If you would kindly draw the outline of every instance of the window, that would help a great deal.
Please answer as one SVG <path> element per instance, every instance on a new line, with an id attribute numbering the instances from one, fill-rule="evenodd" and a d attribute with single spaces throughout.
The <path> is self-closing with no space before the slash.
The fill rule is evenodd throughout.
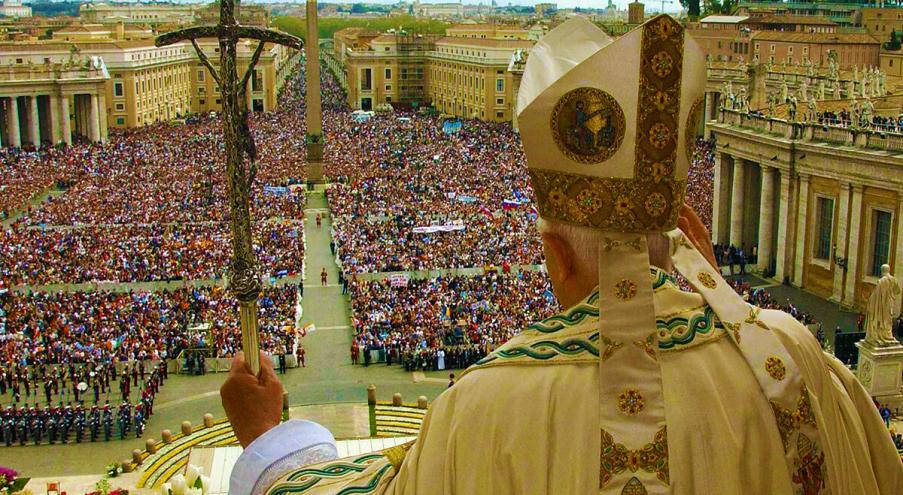
<path id="1" fill-rule="evenodd" d="M 125 119 L 122 117 L 117 117 L 116 120 L 116 124 L 119 125 L 125 125 Z"/>
<path id="2" fill-rule="evenodd" d="M 388 92 L 392 91 L 392 86 L 391 84 L 387 84 L 386 86 L 385 84 L 385 91 Z"/>
<path id="3" fill-rule="evenodd" d="M 252 91 L 257 92 L 262 90 L 262 77 L 259 71 L 256 68 L 253 73 L 252 81 Z"/>
<path id="4" fill-rule="evenodd" d="M 115 109 L 118 111 L 124 111 L 124 104 L 122 103 L 116 103 L 115 105 Z"/>
<path id="5" fill-rule="evenodd" d="M 504 98 L 497 98 L 496 100 L 496 104 L 499 105 L 503 105 L 504 103 Z"/>
<path id="6" fill-rule="evenodd" d="M 500 78 L 498 78 L 496 82 L 496 92 L 503 92 L 504 90 L 504 79 Z"/>
<path id="7" fill-rule="evenodd" d="M 221 99 L 219 98 L 218 97 L 215 101 L 217 105 L 221 105 Z"/>
<path id="8" fill-rule="evenodd" d="M 771 53 L 775 53 L 775 46 L 774 44 L 770 44 L 770 51 Z"/>
<path id="9" fill-rule="evenodd" d="M 892 215 L 890 212 L 881 210 L 873 210 L 872 217 L 872 234 L 871 238 L 872 254 L 872 261 L 869 271 L 869 275 L 877 277 L 881 276 L 881 266 L 888 263 L 889 250 L 890 246 L 891 225 Z"/>
<path id="10" fill-rule="evenodd" d="M 831 256 L 832 246 L 834 203 L 833 198 L 817 197 L 816 217 L 816 241 L 814 257 L 823 260 L 829 260 Z"/>
<path id="11" fill-rule="evenodd" d="M 364 68 L 366 69 L 362 69 L 361 76 L 361 90 L 366 91 L 372 91 L 372 69 L 368 68 Z"/>
<path id="12" fill-rule="evenodd" d="M 386 103 L 391 103 L 392 101 L 392 97 L 390 96 L 386 96 L 385 101 L 386 99 Z"/>
<path id="13" fill-rule="evenodd" d="M 390 68 L 386 68 L 385 71 L 385 79 L 390 80 L 392 77 L 392 69 Z"/>
<path id="14" fill-rule="evenodd" d="M 122 97 L 124 94 L 123 83 L 121 82 L 115 82 L 114 85 L 114 96 L 118 97 Z"/>
<path id="15" fill-rule="evenodd" d="M 496 113 L 496 117 L 499 118 L 504 118 L 504 112 L 502 111 L 497 111 Z"/>
<path id="16" fill-rule="evenodd" d="M 197 71 L 197 80 L 201 82 L 205 81 L 205 70 L 203 69 Z"/>
<path id="17" fill-rule="evenodd" d="M 206 105 L 206 100 L 204 99 L 200 99 L 199 102 L 200 105 Z"/>

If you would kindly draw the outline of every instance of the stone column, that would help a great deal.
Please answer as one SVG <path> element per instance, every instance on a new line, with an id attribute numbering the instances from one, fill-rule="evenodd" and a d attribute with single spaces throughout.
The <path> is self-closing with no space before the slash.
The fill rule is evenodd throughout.
<path id="1" fill-rule="evenodd" d="M 63 94 L 60 99 L 60 118 L 61 126 L 60 130 L 62 135 L 62 141 L 68 145 L 72 145 L 71 128 L 69 95 Z"/>
<path id="2" fill-rule="evenodd" d="M 903 280 L 903 194 L 897 197 L 899 202 L 897 210 L 897 225 L 896 248 L 892 273 L 896 276 L 898 280 Z"/>
<path id="3" fill-rule="evenodd" d="M 770 268 L 772 253 L 774 214 L 773 206 L 774 204 L 774 188 L 775 172 L 774 168 L 765 165 L 761 165 L 761 183 L 759 233 L 758 244 L 758 270 L 765 271 Z"/>
<path id="4" fill-rule="evenodd" d="M 40 147 L 41 140 L 40 131 L 40 125 L 37 96 L 27 96 L 28 106 L 28 137 L 36 149 Z"/>
<path id="5" fill-rule="evenodd" d="M 776 249 L 776 266 L 775 277 L 779 282 L 783 282 L 787 274 L 787 268 L 788 244 L 787 231 L 789 223 L 790 187 L 790 181 L 789 172 L 780 171 L 780 189 L 779 208 L 778 225 Z"/>
<path id="6" fill-rule="evenodd" d="M 704 116 L 703 121 L 705 125 L 704 137 L 707 139 L 711 139 L 711 131 L 708 125 L 708 122 L 713 119 L 714 109 L 714 92 L 705 92 L 705 105 Z"/>
<path id="7" fill-rule="evenodd" d="M 849 213 L 850 191 L 851 187 L 849 183 L 841 183 L 841 187 L 839 203 L 839 212 L 837 233 L 835 237 L 835 248 L 832 254 L 832 259 L 834 270 L 834 275 L 833 288 L 831 300 L 838 303 L 842 301 L 845 270 L 840 267 L 836 262 L 837 258 L 845 258 L 849 241 L 847 233 L 849 229 Z"/>
<path id="8" fill-rule="evenodd" d="M 98 96 L 95 94 L 90 94 L 90 109 L 88 126 L 89 128 L 89 137 L 90 141 L 97 142 L 101 140 L 100 131 L 100 117 Z"/>
<path id="9" fill-rule="evenodd" d="M 724 178 L 724 166 L 722 157 L 722 153 L 716 151 L 714 159 L 713 209 L 712 216 L 712 238 L 714 243 L 718 243 L 722 242 L 722 235 L 723 229 L 721 221 L 721 212 L 726 206 L 722 201 L 722 191 L 726 185 Z"/>
<path id="10" fill-rule="evenodd" d="M 100 130 L 100 141 L 105 143 L 107 141 L 108 135 L 107 115 L 105 98 L 105 94 L 98 94 L 98 104 L 100 111 L 98 115 L 98 119 Z"/>
<path id="11" fill-rule="evenodd" d="M 862 198 L 863 190 L 863 185 L 852 184 L 852 198 L 850 210 L 849 235 L 849 243 L 847 255 L 847 273 L 842 303 L 846 305 L 853 306 L 855 302 L 856 288 L 859 275 L 859 251 L 861 232 Z"/>
<path id="12" fill-rule="evenodd" d="M 744 179 L 745 171 L 745 165 L 743 159 L 735 158 L 733 176 L 731 198 L 730 238 L 729 239 L 730 244 L 738 247 L 742 247 L 743 238 L 744 202 L 744 193 L 745 183 Z"/>
<path id="13" fill-rule="evenodd" d="M 805 260 L 805 246 L 807 227 L 808 197 L 810 176 L 801 174 L 799 176 L 798 201 L 798 207 L 796 224 L 795 229 L 796 233 L 795 238 L 795 251 L 792 284 L 797 287 L 802 287 L 803 283 L 803 271 Z"/>
<path id="14" fill-rule="evenodd" d="M 7 108 L 7 125 L 9 136 L 9 146 L 14 147 L 21 147 L 21 138 L 19 122 L 18 105 L 17 97 L 13 96 L 8 98 L 9 104 Z"/>
<path id="15" fill-rule="evenodd" d="M 53 94 L 49 95 L 49 102 L 48 106 L 49 116 L 50 140 L 52 145 L 57 145 L 60 141 L 59 111 L 58 113 L 59 106 L 58 101 L 59 97 Z"/>

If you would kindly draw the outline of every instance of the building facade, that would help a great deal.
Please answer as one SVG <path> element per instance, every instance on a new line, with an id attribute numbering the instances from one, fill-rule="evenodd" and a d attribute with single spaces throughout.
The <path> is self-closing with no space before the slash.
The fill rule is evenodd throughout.
<path id="1" fill-rule="evenodd" d="M 201 4 L 190 4 L 184 5 L 172 4 L 106 3 L 100 2 L 82 3 L 79 8 L 79 16 L 83 22 L 97 24 L 120 20 L 128 24 L 138 24 L 157 25 L 161 24 L 186 25 L 194 23 L 196 9 L 197 11 Z"/>
<path id="2" fill-rule="evenodd" d="M 531 38 L 531 34 L 529 29 L 525 29 L 517 25 L 497 24 L 457 24 L 446 29 L 446 35 L 450 37 L 475 38 L 481 39 L 518 40 L 527 40 Z"/>
<path id="3" fill-rule="evenodd" d="M 856 13 L 856 24 L 866 29 L 867 32 L 881 41 L 884 42 L 889 41 L 891 32 L 895 31 L 899 34 L 903 34 L 903 8 L 885 8 L 863 7 Z"/>
<path id="4" fill-rule="evenodd" d="M 903 134 L 883 133 L 806 123 L 794 123 L 722 109 L 717 122 L 709 122 L 709 130 L 716 138 L 713 240 L 742 247 L 748 252 L 757 246 L 759 268 L 772 274 L 776 278 L 851 308 L 862 310 L 880 275 L 880 266 L 887 263 L 898 277 L 903 276 L 903 191 Z"/>
<path id="5" fill-rule="evenodd" d="M 534 42 L 529 40 L 462 37 L 440 37 L 383 35 L 370 42 L 366 49 L 345 50 L 345 75 L 347 80 L 349 105 L 355 109 L 372 110 L 386 104 L 403 107 L 431 105 L 438 111 L 448 115 L 494 121 L 511 121 L 514 113 L 515 99 L 511 74 L 507 69 L 516 50 L 529 50 Z"/>
<path id="6" fill-rule="evenodd" d="M 103 66 L 105 76 L 89 94 L 97 94 L 102 130 L 101 137 L 105 136 L 107 128 L 139 127 L 200 112 L 220 111 L 221 103 L 217 87 L 196 55 L 191 43 L 181 43 L 165 47 L 156 47 L 151 39 L 138 40 L 66 42 L 62 41 L 0 44 L 0 65 L 21 68 L 22 72 L 34 71 L 36 67 L 66 63 L 75 57 L 79 60 L 98 60 Z M 248 108 L 254 111 L 268 111 L 276 108 L 278 96 L 287 79 L 297 71 L 301 54 L 280 45 L 268 45 L 264 50 L 257 64 L 247 92 Z M 218 41 L 212 38 L 200 40 L 198 44 L 212 62 L 219 62 Z M 250 43 L 241 43 L 238 52 L 238 66 L 240 70 L 249 64 L 256 46 Z M 80 135 L 93 136 L 86 126 L 74 126 Z M 59 71 L 50 70 L 45 76 L 52 79 Z"/>
<path id="7" fill-rule="evenodd" d="M 847 69 L 857 66 L 878 66 L 880 42 L 871 35 L 855 33 L 808 33 L 763 31 L 752 35 L 752 56 L 762 62 L 781 63 L 786 61 L 790 63 L 810 61 L 815 64 L 826 64 L 829 52 L 836 52 L 837 61 L 841 69 Z"/>
<path id="8" fill-rule="evenodd" d="M 32 7 L 23 4 L 22 0 L 4 0 L 0 6 L 0 16 L 16 18 L 27 18 L 32 16 Z"/>
<path id="9" fill-rule="evenodd" d="M 106 97 L 105 89 L 110 78 L 102 59 L 68 52 L 57 57 L 22 49 L 18 44 L 0 44 L 0 64 L 7 69 L 0 71 L 0 146 L 40 148 L 44 144 L 72 143 L 76 138 L 98 142 L 107 138 Z"/>

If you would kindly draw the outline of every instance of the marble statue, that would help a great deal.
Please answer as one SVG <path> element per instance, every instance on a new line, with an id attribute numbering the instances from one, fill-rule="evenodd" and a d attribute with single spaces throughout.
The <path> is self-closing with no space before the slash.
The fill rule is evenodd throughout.
<path id="1" fill-rule="evenodd" d="M 854 73 L 853 74 L 853 80 L 857 82 L 859 81 L 859 70 L 858 66 L 854 65 L 853 68 Z"/>
<path id="2" fill-rule="evenodd" d="M 807 104 L 807 122 L 816 122 L 818 118 L 818 111 L 817 104 L 816 100 L 813 95 L 810 95 Z"/>
<path id="3" fill-rule="evenodd" d="M 820 79 L 818 84 L 817 95 L 817 99 L 820 100 L 824 100 L 825 98 L 825 83 L 824 79 Z"/>
<path id="4" fill-rule="evenodd" d="M 870 78 L 871 77 L 867 76 L 862 79 L 861 86 L 861 96 L 863 97 L 867 97 L 870 95 L 869 90 L 869 80 Z"/>
<path id="5" fill-rule="evenodd" d="M 846 95 L 848 99 L 856 99 L 855 82 L 854 80 L 850 80 L 848 81 L 847 82 L 847 91 Z"/>
<path id="6" fill-rule="evenodd" d="M 859 128 L 861 121 L 861 110 L 860 103 L 854 99 L 851 106 L 851 113 L 850 124 L 852 128 Z"/>
<path id="7" fill-rule="evenodd" d="M 781 101 L 783 102 L 787 102 L 789 96 L 789 92 L 786 80 L 784 80 L 783 82 L 782 80 L 781 91 Z"/>
<path id="8" fill-rule="evenodd" d="M 838 80 L 834 78 L 832 85 L 832 87 L 833 99 L 838 100 L 842 99 L 840 84 Z"/>
<path id="9" fill-rule="evenodd" d="M 866 333 L 865 342 L 877 347 L 894 346 L 899 344 L 892 333 L 894 320 L 900 315 L 901 287 L 898 281 L 890 272 L 889 265 L 885 264 L 881 266 L 881 277 L 868 300 L 866 315 Z"/>
<path id="10" fill-rule="evenodd" d="M 808 84 L 806 80 L 804 79 L 800 84 L 799 91 L 801 100 L 804 101 L 808 100 Z"/>
<path id="11" fill-rule="evenodd" d="M 776 113 L 776 104 L 779 96 L 775 93 L 770 93 L 767 95 L 768 111 L 770 116 L 774 116 Z"/>
<path id="12" fill-rule="evenodd" d="M 861 111 L 861 127 L 869 127 L 871 126 L 875 108 L 874 105 L 869 97 L 866 97 L 862 104 Z"/>
<path id="13" fill-rule="evenodd" d="M 795 96 L 791 96 L 789 102 L 788 115 L 788 119 L 791 123 L 796 121 L 797 105 L 797 99 Z"/>

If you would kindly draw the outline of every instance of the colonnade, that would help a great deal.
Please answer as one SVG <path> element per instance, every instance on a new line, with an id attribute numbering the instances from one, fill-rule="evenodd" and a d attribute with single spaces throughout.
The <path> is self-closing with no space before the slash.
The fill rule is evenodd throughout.
<path id="1" fill-rule="evenodd" d="M 782 280 L 791 272 L 787 265 L 787 231 L 791 190 L 791 181 L 788 172 L 766 164 L 753 162 L 718 151 L 715 156 L 715 167 L 713 209 L 713 240 L 719 244 L 729 244 L 743 248 L 747 254 L 751 254 L 753 248 L 757 248 L 757 267 L 760 271 L 774 273 L 775 278 Z M 750 224 L 756 218 L 757 222 Z"/>
<path id="2" fill-rule="evenodd" d="M 806 267 L 816 263 L 826 270 L 834 270 L 830 299 L 846 306 L 856 306 L 857 282 L 868 276 L 867 265 L 871 263 L 869 247 L 863 192 L 867 186 L 849 178 L 839 179 L 840 188 L 833 199 L 831 244 L 828 259 L 813 261 L 814 246 L 817 241 L 817 195 L 811 191 L 812 175 L 804 171 L 792 172 L 783 166 L 753 161 L 719 150 L 715 156 L 713 216 L 713 242 L 742 247 L 748 256 L 756 247 L 758 256 L 756 268 L 780 281 L 788 280 L 793 286 L 804 287 Z M 888 262 L 894 266 L 898 277 L 903 269 L 903 194 L 896 208 L 892 238 L 896 239 L 895 249 L 888 252 Z"/>
<path id="3" fill-rule="evenodd" d="M 74 136 L 81 136 L 93 142 L 106 141 L 106 125 L 104 96 L 92 93 L 52 94 L 0 96 L 0 146 L 19 147 L 31 145 L 38 149 L 44 143 L 56 144 L 63 143 L 71 146 Z"/>

